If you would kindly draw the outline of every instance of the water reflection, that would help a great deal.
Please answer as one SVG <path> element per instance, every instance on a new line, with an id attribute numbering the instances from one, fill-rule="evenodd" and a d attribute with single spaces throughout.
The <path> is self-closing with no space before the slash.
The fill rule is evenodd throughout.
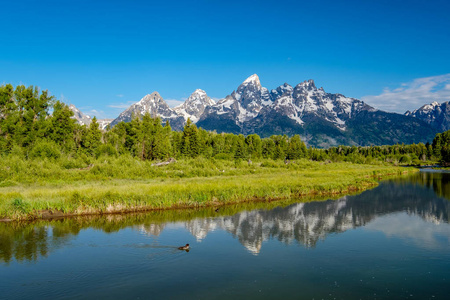
<path id="1" fill-rule="evenodd" d="M 396 213 L 398 214 L 391 215 L 387 217 L 384 216 L 376 219 L 367 225 L 365 229 L 383 232 L 388 238 L 398 238 L 409 241 L 416 247 L 429 250 L 448 250 L 450 245 L 450 226 L 440 226 L 434 222 L 430 222 L 423 219 L 414 217 L 406 214 Z"/>
<path id="2" fill-rule="evenodd" d="M 354 196 L 345 196 L 335 200 L 294 203 L 290 202 L 255 203 L 225 207 L 216 212 L 213 208 L 202 210 L 176 211 L 164 211 L 140 214 L 81 217 L 50 221 L 39 221 L 32 223 L 0 223 L 0 261 L 9 262 L 14 259 L 18 261 L 34 261 L 46 256 L 54 250 L 63 247 L 79 234 L 81 230 L 89 228 L 99 229 L 107 233 L 114 232 L 130 227 L 152 236 L 158 236 L 164 231 L 167 224 L 177 222 L 186 228 L 199 241 L 205 239 L 210 232 L 220 229 L 228 232 L 253 254 L 260 253 L 264 240 L 275 239 L 287 244 L 297 243 L 307 247 L 315 247 L 318 241 L 327 237 L 331 233 L 337 233 L 362 226 L 372 222 L 368 228 L 383 231 L 386 235 L 414 237 L 420 243 L 440 246 L 449 244 L 450 239 L 449 226 L 450 201 L 442 198 L 450 199 L 450 174 L 427 172 L 421 172 L 410 177 L 397 179 L 381 183 L 379 187 Z M 424 221 L 406 220 L 405 216 L 417 216 Z M 400 212 L 404 213 L 395 218 L 382 217 Z M 409 227 L 399 226 L 395 222 L 409 222 Z M 443 239 L 437 242 L 436 231 Z M 429 225 L 443 225 L 438 227 Z"/>

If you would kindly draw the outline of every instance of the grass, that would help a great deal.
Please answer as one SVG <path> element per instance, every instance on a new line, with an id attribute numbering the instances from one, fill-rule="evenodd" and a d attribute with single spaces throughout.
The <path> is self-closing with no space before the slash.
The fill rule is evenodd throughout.
<path id="1" fill-rule="evenodd" d="M 406 169 L 391 166 L 342 163 L 324 163 L 301 160 L 285 165 L 283 161 L 263 160 L 252 163 L 199 158 L 184 160 L 162 167 L 151 166 L 151 162 L 143 162 L 130 157 L 104 157 L 94 161 L 82 161 L 65 158 L 59 161 L 24 160 L 13 157 L 0 162 L 0 194 L 0 218 L 15 220 L 41 218 L 43 211 L 59 211 L 68 215 L 78 215 L 138 211 L 156 209 L 221 206 L 226 204 L 258 200 L 289 199 L 300 196 L 311 195 L 330 195 L 363 190 L 376 185 L 379 176 L 402 174 Z M 94 164 L 91 168 L 85 170 L 86 164 Z"/>

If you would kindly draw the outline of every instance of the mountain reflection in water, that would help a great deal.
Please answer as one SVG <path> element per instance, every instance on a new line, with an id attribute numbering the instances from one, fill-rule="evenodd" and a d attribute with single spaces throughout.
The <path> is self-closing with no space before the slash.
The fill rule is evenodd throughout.
<path id="1" fill-rule="evenodd" d="M 450 239 L 449 221 L 450 203 L 450 174 L 439 172 L 421 172 L 408 177 L 403 177 L 383 182 L 376 188 L 354 196 L 347 196 L 334 200 L 295 203 L 287 202 L 255 203 L 224 207 L 218 213 L 212 208 L 201 210 L 164 211 L 139 214 L 80 217 L 49 221 L 38 221 L 30 223 L 0 223 L 0 260 L 7 263 L 14 259 L 18 261 L 35 261 L 68 244 L 82 230 L 90 228 L 101 230 L 106 233 L 115 232 L 125 228 L 132 228 L 153 236 L 159 236 L 164 230 L 167 224 L 176 222 L 186 228 L 199 241 L 205 238 L 209 232 L 220 229 L 228 232 L 253 254 L 258 254 L 261 250 L 263 242 L 270 239 L 275 239 L 287 244 L 297 243 L 309 248 L 315 247 L 318 242 L 332 233 L 338 233 L 372 223 L 367 229 L 379 230 L 388 235 L 404 235 L 412 238 L 418 236 L 419 241 L 428 241 L 428 247 L 437 241 L 433 237 L 433 230 L 444 236 L 443 243 L 448 247 Z M 402 232 L 396 222 L 412 222 L 406 216 L 418 216 L 429 226 L 425 226 L 416 220 Z M 386 218 L 386 215 L 403 213 L 395 218 Z M 429 227 L 437 224 L 445 225 L 439 229 Z M 421 227 L 422 235 L 417 233 Z"/>

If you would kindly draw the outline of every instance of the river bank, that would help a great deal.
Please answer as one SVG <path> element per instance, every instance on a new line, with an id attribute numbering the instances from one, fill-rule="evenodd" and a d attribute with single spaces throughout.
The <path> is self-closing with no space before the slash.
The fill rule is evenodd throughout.
<path id="1" fill-rule="evenodd" d="M 123 178 L 131 171 L 120 172 L 117 164 L 98 164 L 87 170 L 58 170 L 61 180 L 55 180 L 55 176 L 41 176 L 48 172 L 42 169 L 33 182 L 26 176 L 22 182 L 17 182 L 18 175 L 12 179 L 6 178 L 3 183 L 13 182 L 0 187 L 0 217 L 1 221 L 34 219 L 80 215 L 118 213 L 170 209 L 206 207 L 219 207 L 227 204 L 254 201 L 270 201 L 305 196 L 325 196 L 365 190 L 376 185 L 380 177 L 417 171 L 415 169 L 378 165 L 366 165 L 346 163 L 324 163 L 302 160 L 286 165 L 281 162 L 266 161 L 255 162 L 251 165 L 246 162 L 238 165 L 234 162 L 220 162 L 220 169 L 215 162 L 203 161 L 191 162 L 185 161 L 167 166 L 157 167 L 143 166 L 153 172 L 146 173 L 140 170 L 141 177 L 135 176 L 130 179 Z M 106 172 L 110 176 L 103 176 Z"/>

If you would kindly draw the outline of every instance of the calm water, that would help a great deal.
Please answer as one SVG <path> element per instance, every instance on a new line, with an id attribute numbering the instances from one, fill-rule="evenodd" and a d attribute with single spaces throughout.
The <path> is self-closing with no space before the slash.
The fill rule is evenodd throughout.
<path id="1" fill-rule="evenodd" d="M 423 172 L 412 176 L 382 182 L 379 187 L 358 195 L 306 203 L 263 203 L 221 208 L 217 213 L 213 209 L 194 211 L 177 211 L 119 216 L 76 218 L 46 222 L 0 224 L 0 299 L 54 299 L 58 298 L 115 299 L 230 299 L 273 298 L 286 299 L 448 299 L 450 292 L 450 174 L 435 172 Z M 187 243 L 191 244 L 190 252 L 180 251 L 176 247 Z"/>

